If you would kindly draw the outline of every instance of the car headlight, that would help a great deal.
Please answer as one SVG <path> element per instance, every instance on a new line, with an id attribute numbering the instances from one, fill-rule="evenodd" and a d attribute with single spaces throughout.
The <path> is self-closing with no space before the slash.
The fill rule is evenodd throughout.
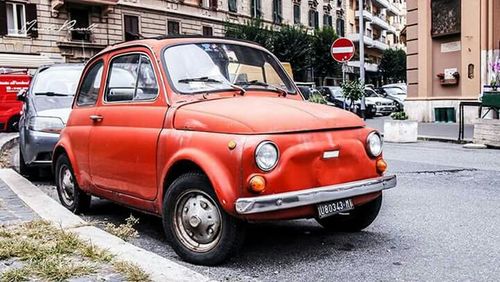
<path id="1" fill-rule="evenodd" d="M 376 102 L 376 105 L 380 106 L 381 104 L 381 102 Z"/>
<path id="2" fill-rule="evenodd" d="M 273 169 L 277 164 L 279 157 L 279 153 L 278 149 L 276 145 L 270 141 L 262 141 L 257 147 L 255 151 L 255 160 L 258 167 L 262 170 L 267 172 Z"/>
<path id="3" fill-rule="evenodd" d="M 366 140 L 366 149 L 368 153 L 371 157 L 377 157 L 381 155 L 383 146 L 383 142 L 381 137 L 379 133 L 375 131 L 372 131 L 368 136 Z"/>
<path id="4" fill-rule="evenodd" d="M 60 118 L 54 117 L 32 117 L 29 121 L 28 127 L 30 130 L 43 132 L 50 133 L 60 133 L 60 132 L 64 127 L 64 123 Z"/>

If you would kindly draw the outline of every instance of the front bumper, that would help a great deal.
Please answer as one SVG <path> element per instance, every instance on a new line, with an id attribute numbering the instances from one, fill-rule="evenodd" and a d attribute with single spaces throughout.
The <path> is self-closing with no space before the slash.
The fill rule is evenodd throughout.
<path id="1" fill-rule="evenodd" d="M 276 211 L 315 204 L 324 202 L 353 197 L 376 192 L 395 187 L 397 183 L 396 175 L 391 175 L 351 182 L 302 190 L 277 194 L 244 198 L 237 199 L 235 205 L 237 213 L 242 215 Z"/>
<path id="2" fill-rule="evenodd" d="M 58 133 L 50 133 L 28 130 L 26 133 L 24 142 L 26 143 L 20 145 L 24 147 L 24 158 L 26 163 L 31 166 L 50 166 L 52 162 L 52 152 L 54 148 L 60 137 Z"/>

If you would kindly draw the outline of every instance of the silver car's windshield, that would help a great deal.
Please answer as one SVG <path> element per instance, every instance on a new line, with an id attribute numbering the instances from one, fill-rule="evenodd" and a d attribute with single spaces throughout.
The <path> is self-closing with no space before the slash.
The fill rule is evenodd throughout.
<path id="1" fill-rule="evenodd" d="M 277 60 L 267 52 L 251 47 L 234 44 L 212 43 L 201 43 L 199 44 L 187 44 L 170 47 L 165 50 L 164 57 L 169 78 L 174 88 L 181 94 L 191 94 L 215 91 L 235 90 L 235 86 L 250 90 L 256 89 L 261 90 L 294 93 L 293 83 L 288 78 Z"/>
<path id="2" fill-rule="evenodd" d="M 56 66 L 47 68 L 39 71 L 35 78 L 33 87 L 31 92 L 36 95 L 74 95 L 76 91 L 81 74 L 83 70 L 83 65 L 74 65 L 72 66 Z"/>

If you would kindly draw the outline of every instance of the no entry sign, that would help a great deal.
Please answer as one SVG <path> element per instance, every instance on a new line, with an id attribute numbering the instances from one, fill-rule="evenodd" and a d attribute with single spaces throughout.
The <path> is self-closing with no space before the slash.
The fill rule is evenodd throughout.
<path id="1" fill-rule="evenodd" d="M 346 62 L 350 60 L 354 56 L 355 48 L 353 42 L 349 39 L 342 37 L 334 41 L 331 47 L 331 54 L 334 60 L 338 62 Z"/>

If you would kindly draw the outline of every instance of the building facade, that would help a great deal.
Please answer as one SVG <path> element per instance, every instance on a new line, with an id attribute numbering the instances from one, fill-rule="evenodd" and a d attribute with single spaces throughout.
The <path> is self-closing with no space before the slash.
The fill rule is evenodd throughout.
<path id="1" fill-rule="evenodd" d="M 243 23 L 249 19 L 259 17 L 268 24 L 277 26 L 281 24 L 300 25 L 313 29 L 328 26 L 335 27 L 342 36 L 345 26 L 344 14 L 345 0 L 174 0 L 170 1 L 164 0 L 0 0 L 0 67 L 9 68 L 35 68 L 40 65 L 58 62 L 78 62 L 85 61 L 108 45 L 141 37 L 153 37 L 165 35 L 188 34 L 223 36 L 226 22 Z"/>
<path id="2" fill-rule="evenodd" d="M 364 21 L 364 39 L 366 83 L 379 84 L 380 80 L 378 73 L 378 66 L 382 57 L 382 53 L 389 48 L 400 48 L 405 49 L 404 43 L 400 41 L 400 35 L 406 24 L 406 0 L 364 0 L 364 5 L 362 14 L 361 16 L 359 10 L 359 0 L 347 0 L 345 4 L 346 6 L 346 29 L 347 37 L 357 44 L 357 50 L 359 50 L 359 41 L 360 37 L 359 28 L 359 17 L 362 16 Z M 355 76 L 355 73 L 359 73 L 359 55 L 356 55 L 348 64 L 350 72 Z"/>
<path id="3" fill-rule="evenodd" d="M 477 101 L 488 84 L 492 74 L 488 64 L 499 57 L 500 39 L 500 0 L 408 0 L 407 7 L 408 11 L 407 20 L 407 58 L 408 98 L 404 106 L 411 119 L 428 122 L 437 121 L 441 109 L 450 109 L 449 113 L 455 113 L 455 119 L 458 120 L 458 108 L 461 101 Z M 465 115 L 465 121 L 470 124 L 478 115 L 478 108 L 466 108 Z"/>

